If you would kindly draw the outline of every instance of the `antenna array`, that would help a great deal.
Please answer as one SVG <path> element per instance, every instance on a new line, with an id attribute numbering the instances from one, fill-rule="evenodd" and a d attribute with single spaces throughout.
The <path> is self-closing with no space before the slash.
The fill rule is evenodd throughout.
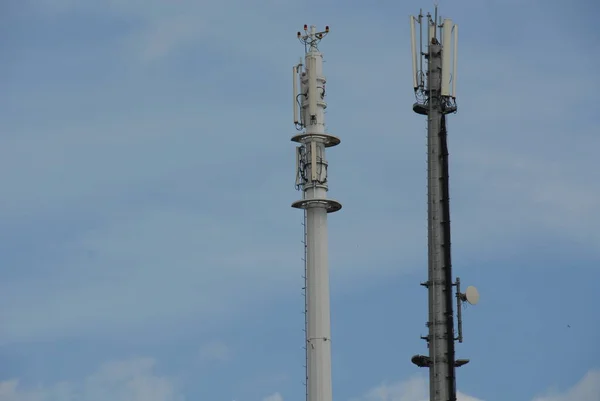
<path id="1" fill-rule="evenodd" d="M 456 97 L 457 55 L 458 26 L 448 18 L 437 18 L 437 5 L 433 17 L 428 13 L 425 17 L 421 11 L 417 17 L 410 16 L 410 24 L 413 78 L 413 84 L 416 100 L 412 107 L 415 113 L 428 116 L 428 134 L 427 138 L 428 156 L 428 280 L 420 284 L 428 289 L 428 297 L 429 309 L 427 326 L 429 333 L 421 338 L 427 341 L 430 355 L 414 355 L 411 360 L 416 366 L 429 368 L 430 380 L 430 401 L 456 401 L 455 368 L 468 363 L 469 359 L 455 359 L 455 341 L 463 342 L 461 305 L 465 301 L 475 305 L 478 301 L 479 295 L 475 287 L 468 287 L 464 294 L 460 293 L 460 279 L 452 280 L 448 155 L 446 120 L 446 115 L 457 111 Z M 453 295 L 455 296 L 458 318 L 458 336 L 454 337 Z M 416 24 L 419 24 L 419 46 L 417 52 Z M 424 50 L 423 41 L 423 28 L 426 28 L 426 45 Z M 451 293 L 456 285 L 456 294 Z"/>
<path id="2" fill-rule="evenodd" d="M 429 51 L 430 45 L 439 46 L 441 63 L 439 67 L 440 75 L 440 90 L 438 95 L 444 114 L 457 111 L 456 100 L 456 88 L 458 45 L 458 25 L 454 24 L 452 20 L 448 18 L 442 19 L 440 16 L 438 24 L 434 23 L 437 19 L 437 8 L 433 17 L 429 13 L 425 16 L 421 13 L 417 16 L 410 16 L 411 49 L 412 57 L 413 85 L 417 101 L 412 109 L 419 114 L 428 115 L 428 102 L 430 97 L 429 88 L 430 74 L 423 68 L 428 68 L 430 56 Z M 417 23 L 419 27 L 419 47 L 417 52 L 416 29 Z M 424 52 L 423 39 L 423 30 L 426 24 L 426 43 Z M 424 67 L 424 62 L 428 64 Z"/>

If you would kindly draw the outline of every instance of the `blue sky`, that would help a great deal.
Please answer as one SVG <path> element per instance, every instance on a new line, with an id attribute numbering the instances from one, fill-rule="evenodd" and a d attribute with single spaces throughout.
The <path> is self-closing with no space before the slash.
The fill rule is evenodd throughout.
<path id="1" fill-rule="evenodd" d="M 332 27 L 322 46 L 328 83 L 328 127 L 343 143 L 329 151 L 331 196 L 343 202 L 344 209 L 329 218 L 332 313 L 334 399 L 344 401 L 424 401 L 427 396 L 425 373 L 410 363 L 410 355 L 425 352 L 426 293 L 418 283 L 426 278 L 425 119 L 413 113 L 408 15 L 434 8 L 430 2 L 283 1 L 101 0 L 7 0 L 1 5 L 0 191 L 0 401 L 299 401 L 303 400 L 302 214 L 289 205 L 301 195 L 294 190 L 294 154 L 291 100 L 291 67 L 304 52 L 294 35 L 305 23 Z M 482 302 L 463 313 L 465 342 L 457 347 L 457 356 L 472 361 L 457 372 L 462 401 L 600 401 L 600 331 L 596 295 L 600 278 L 599 175 L 594 159 L 598 148 L 598 34 L 591 25 L 599 6 L 584 2 L 509 1 L 440 1 L 440 11 L 460 25 L 458 92 L 459 113 L 449 118 L 454 271 L 464 284 L 478 285 Z"/>

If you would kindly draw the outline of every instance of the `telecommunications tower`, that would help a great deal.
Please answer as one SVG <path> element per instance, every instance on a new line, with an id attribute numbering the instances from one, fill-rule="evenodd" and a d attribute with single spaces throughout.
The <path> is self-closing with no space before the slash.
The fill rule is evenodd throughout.
<path id="1" fill-rule="evenodd" d="M 479 298 L 478 290 L 470 285 L 464 294 L 460 292 L 460 278 L 453 282 L 451 259 L 448 156 L 446 120 L 446 115 L 457 111 L 456 96 L 457 50 L 458 26 L 449 19 L 438 18 L 436 5 L 434 16 L 420 14 L 416 17 L 410 16 L 413 83 L 416 99 L 412 109 L 418 114 L 427 116 L 428 214 L 428 280 L 420 284 L 428 289 L 428 335 L 421 337 L 428 343 L 429 355 L 414 355 L 411 360 L 416 366 L 429 368 L 431 401 L 456 401 L 456 391 L 455 368 L 468 363 L 469 359 L 455 359 L 455 340 L 462 342 L 462 322 L 461 307 L 464 301 L 475 305 Z M 454 326 L 453 300 L 456 296 L 458 327 L 458 334 L 455 338 Z M 415 29 L 417 22 L 420 29 L 418 49 Z M 423 47 L 423 30 L 425 24 L 427 45 Z M 452 292 L 456 285 L 456 294 Z"/>
<path id="2" fill-rule="evenodd" d="M 302 199 L 293 203 L 292 207 L 304 210 L 305 276 L 305 303 L 306 391 L 307 401 L 332 401 L 330 311 L 328 260 L 327 213 L 339 211 L 342 207 L 339 202 L 327 198 L 328 185 L 327 172 L 328 165 L 325 155 L 325 149 L 339 144 L 341 140 L 325 131 L 325 88 L 326 80 L 323 74 L 323 55 L 319 52 L 318 43 L 329 33 L 329 26 L 323 31 L 317 32 L 315 26 L 304 25 L 304 33 L 298 32 L 298 39 L 305 45 L 305 57 L 293 69 L 293 96 L 294 124 L 300 133 L 292 137 L 292 141 L 299 143 L 296 149 L 296 188 L 302 191 Z"/>

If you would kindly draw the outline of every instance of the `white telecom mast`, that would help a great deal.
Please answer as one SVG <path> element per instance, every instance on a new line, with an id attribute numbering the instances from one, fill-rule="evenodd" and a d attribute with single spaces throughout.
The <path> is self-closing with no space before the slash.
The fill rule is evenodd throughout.
<path id="1" fill-rule="evenodd" d="M 460 293 L 460 278 L 453 283 L 452 273 L 451 252 L 448 158 L 446 115 L 457 111 L 456 98 L 456 79 L 458 26 L 453 23 L 451 19 L 437 19 L 437 6 L 434 16 L 421 14 L 417 17 L 410 16 L 410 21 L 413 79 L 413 86 L 417 100 L 412 109 L 418 114 L 427 116 L 428 192 L 428 280 L 421 284 L 428 289 L 429 316 L 427 324 L 429 334 L 421 338 L 427 341 L 430 355 L 414 355 L 412 361 L 416 366 L 429 368 L 431 401 L 456 401 L 456 391 L 455 368 L 468 363 L 468 359 L 455 359 L 455 340 L 462 342 L 462 319 L 461 308 L 464 301 L 474 305 L 479 301 L 479 295 L 475 287 L 469 286 L 464 294 Z M 454 337 L 453 297 L 456 301 L 458 324 L 458 336 Z M 423 46 L 423 24 L 427 29 L 425 50 Z M 416 30 L 416 23 L 419 24 L 419 49 L 417 49 Z M 453 286 L 457 287 L 453 295 Z M 427 65 L 423 67 L 424 59 Z"/>
<path id="2" fill-rule="evenodd" d="M 303 191 L 303 199 L 293 203 L 292 207 L 305 210 L 305 253 L 306 339 L 306 369 L 307 401 L 332 401 L 330 312 L 327 228 L 327 213 L 339 211 L 342 207 L 339 202 L 327 198 L 328 185 L 327 174 L 328 164 L 325 157 L 325 149 L 340 144 L 340 139 L 325 132 L 325 88 L 326 80 L 323 74 L 323 56 L 318 49 L 318 43 L 329 33 L 329 27 L 318 33 L 315 27 L 304 25 L 304 34 L 298 32 L 298 39 L 305 45 L 305 59 L 293 67 L 293 91 L 294 123 L 297 129 L 302 132 L 292 137 L 292 141 L 300 144 L 296 149 L 296 188 Z"/>

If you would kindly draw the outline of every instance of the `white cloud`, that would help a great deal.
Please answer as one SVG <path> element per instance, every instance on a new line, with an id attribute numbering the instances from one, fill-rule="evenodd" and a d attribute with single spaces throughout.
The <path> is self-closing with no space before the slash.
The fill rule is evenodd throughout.
<path id="1" fill-rule="evenodd" d="M 179 15 L 155 23 L 137 36 L 134 37 L 131 44 L 138 47 L 142 60 L 147 61 L 155 60 L 165 56 L 176 47 L 201 36 L 206 35 L 206 30 L 205 23 L 199 19 L 196 15 Z"/>
<path id="2" fill-rule="evenodd" d="M 228 345 L 221 341 L 213 341 L 203 345 L 200 349 L 200 358 L 205 361 L 211 361 L 224 362 L 228 361 L 232 358 L 233 354 L 232 349 Z"/>
<path id="3" fill-rule="evenodd" d="M 173 382 L 168 378 L 154 373 L 155 360 L 147 358 L 141 358 L 104 364 L 98 371 L 89 376 L 81 383 L 72 383 L 66 382 L 58 383 L 48 387 L 40 386 L 33 388 L 20 388 L 18 380 L 11 380 L 0 382 L 0 401 L 103 401 L 107 400 L 116 401 L 184 401 L 184 397 L 178 393 Z"/>
<path id="4" fill-rule="evenodd" d="M 368 391 L 361 400 L 364 401 L 425 401 L 428 399 L 427 394 L 427 384 L 424 378 L 420 376 L 416 376 L 407 380 L 389 384 L 382 384 Z"/>
<path id="5" fill-rule="evenodd" d="M 354 401 L 429 401 L 428 381 L 424 376 L 414 376 L 406 380 L 388 384 L 383 383 L 371 389 L 362 397 Z M 482 399 L 476 398 L 457 391 L 457 397 L 458 401 L 483 401 Z"/>
<path id="6" fill-rule="evenodd" d="M 50 386 L 38 386 L 31 388 L 22 388 L 16 379 L 8 380 L 0 382 L 0 401 L 106 401 L 184 401 L 185 397 L 176 387 L 173 379 L 154 373 L 156 362 L 150 358 L 136 358 L 128 360 L 106 363 L 80 383 L 68 382 L 60 382 Z M 366 392 L 362 397 L 356 398 L 352 401 L 428 401 L 428 381 L 425 375 L 417 375 L 408 379 L 388 384 L 383 383 Z M 591 370 L 577 383 L 571 388 L 562 392 L 553 391 L 541 396 L 534 397 L 532 401 L 598 401 L 600 393 L 600 370 Z M 458 401 L 484 401 L 484 399 L 465 394 L 459 391 L 457 395 Z M 284 401 L 283 397 L 278 391 L 266 397 L 261 401 Z"/>
<path id="7" fill-rule="evenodd" d="M 263 401 L 283 401 L 283 398 L 279 392 L 277 392 L 264 398 Z"/>
<path id="8" fill-rule="evenodd" d="M 478 398 L 464 394 L 459 391 L 457 391 L 457 401 L 483 401 L 483 399 Z"/>
<path id="9" fill-rule="evenodd" d="M 405 380 L 389 384 L 384 383 L 371 389 L 363 396 L 352 401 L 429 401 L 428 380 L 425 375 L 418 375 Z M 556 391 L 546 392 L 546 394 L 534 397 L 532 401 L 600 401 L 600 370 L 591 370 L 578 382 L 569 389 L 564 391 Z M 458 401 L 483 401 L 484 399 L 465 394 L 458 390 L 457 395 Z"/>
<path id="10" fill-rule="evenodd" d="M 533 401 L 600 401 L 600 370 L 591 370 L 577 383 L 571 388 L 565 391 L 561 392 L 554 391 L 548 392 L 544 395 L 535 397 Z"/>

